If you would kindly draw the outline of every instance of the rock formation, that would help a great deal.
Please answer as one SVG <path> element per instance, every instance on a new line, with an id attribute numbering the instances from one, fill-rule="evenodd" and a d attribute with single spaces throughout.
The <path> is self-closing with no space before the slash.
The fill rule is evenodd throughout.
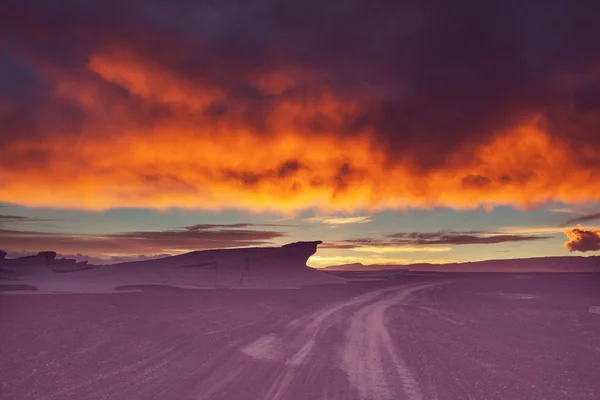
<path id="1" fill-rule="evenodd" d="M 46 290 L 54 292 L 81 292 L 113 290 L 119 288 L 154 285 L 194 288 L 219 287 L 226 288 L 286 288 L 312 285 L 345 283 L 341 279 L 306 266 L 306 262 L 317 250 L 320 241 L 313 242 L 298 242 L 279 247 L 247 248 L 199 251 L 156 259 L 103 266 L 90 266 L 67 259 L 56 259 L 46 252 L 33 256 L 9 260 L 9 269 L 4 271 L 20 277 L 20 282 L 29 284 L 41 291 Z M 46 257 L 52 259 L 47 264 Z"/>
<path id="2" fill-rule="evenodd" d="M 36 257 L 39 257 L 44 259 L 49 262 L 53 260 L 57 257 L 57 253 L 53 251 L 44 251 L 42 252 L 38 252 L 38 253 Z"/>
<path id="3" fill-rule="evenodd" d="M 65 272 L 76 271 L 87 268 L 87 262 L 78 263 L 73 259 L 57 259 L 57 253 L 53 251 L 42 251 L 34 255 L 10 259 L 5 259 L 3 264 L 4 270 L 17 275 L 42 274 L 49 272 Z"/>

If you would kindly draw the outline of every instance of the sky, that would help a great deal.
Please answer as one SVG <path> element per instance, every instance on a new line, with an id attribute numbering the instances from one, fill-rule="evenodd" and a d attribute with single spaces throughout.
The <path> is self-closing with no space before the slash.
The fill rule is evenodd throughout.
<path id="1" fill-rule="evenodd" d="M 45 250 L 98 262 L 114 262 L 203 249 L 278 245 L 299 240 L 324 241 L 308 264 L 445 262 L 558 255 L 591 255 L 600 250 L 600 73 L 600 26 L 596 22 L 600 4 L 589 1 L 545 0 L 492 2 L 479 0 L 329 1 L 238 0 L 232 1 L 135 0 L 131 1 L 7 0 L 0 18 L 0 246 L 10 257 Z"/>

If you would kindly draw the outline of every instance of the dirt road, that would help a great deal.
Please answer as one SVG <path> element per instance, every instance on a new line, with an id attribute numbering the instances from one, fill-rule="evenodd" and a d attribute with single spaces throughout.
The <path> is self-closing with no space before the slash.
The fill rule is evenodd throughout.
<path id="1" fill-rule="evenodd" d="M 0 296 L 1 399 L 85 400 L 90 399 L 347 399 L 351 400 L 502 399 L 594 399 L 600 396 L 597 368 L 600 357 L 600 316 L 588 311 L 599 299 L 587 281 L 548 281 L 547 285 L 527 278 L 464 278 L 427 277 L 383 284 L 373 283 L 339 288 L 315 288 L 281 291 L 193 291 L 152 289 L 144 292 L 104 295 L 78 295 Z"/>

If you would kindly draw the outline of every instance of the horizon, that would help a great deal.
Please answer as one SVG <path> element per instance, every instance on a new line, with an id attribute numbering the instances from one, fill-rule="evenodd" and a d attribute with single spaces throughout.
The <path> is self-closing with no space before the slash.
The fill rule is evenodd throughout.
<path id="1" fill-rule="evenodd" d="M 308 265 L 316 268 L 353 263 L 410 265 L 420 263 L 443 264 L 491 260 L 557 256 L 589 256 L 599 254 L 594 249 L 594 234 L 599 228 L 588 223 L 585 228 L 568 225 L 568 221 L 591 221 L 598 218 L 596 204 L 583 206 L 548 204 L 533 210 L 516 210 L 508 206 L 491 211 L 482 210 L 462 211 L 447 209 L 395 212 L 324 215 L 308 211 L 282 220 L 281 215 L 248 213 L 238 211 L 216 213 L 175 209 L 163 211 L 114 209 L 101 212 L 31 208 L 4 204 L 0 210 L 0 250 L 5 250 L 10 258 L 36 254 L 40 251 L 56 251 L 60 256 L 97 264 L 108 264 L 181 254 L 199 250 L 276 246 L 297 241 L 322 240 L 318 253 L 309 259 Z M 570 238 L 566 235 L 578 229 L 582 231 Z"/>
<path id="2" fill-rule="evenodd" d="M 9 260 L 16 260 L 33 256 L 37 256 L 45 252 L 56 253 L 56 260 L 69 259 L 76 261 L 78 263 L 84 262 L 93 265 L 107 266 L 135 262 L 151 261 L 161 259 L 167 259 L 175 256 L 214 251 L 242 250 L 246 249 L 261 248 L 267 249 L 272 248 L 280 248 L 286 245 L 300 243 L 317 243 L 317 254 L 323 242 L 316 240 L 311 241 L 303 241 L 291 242 L 280 245 L 245 246 L 239 247 L 215 248 L 200 250 L 193 250 L 175 254 L 166 254 L 140 255 L 128 257 L 123 257 L 115 256 L 109 259 L 96 258 L 80 254 L 67 254 L 57 253 L 50 249 L 43 249 L 39 251 L 17 252 L 7 253 L 5 257 Z M 510 258 L 491 258 L 478 260 L 456 261 L 445 260 L 441 262 L 436 262 L 436 260 L 428 260 L 409 262 L 401 262 L 404 260 L 384 259 L 382 263 L 374 263 L 364 264 L 360 261 L 352 262 L 340 262 L 332 264 L 315 263 L 310 261 L 315 255 L 311 256 L 307 261 L 307 266 L 317 269 L 325 269 L 333 267 L 342 267 L 359 265 L 363 267 L 377 267 L 381 266 L 388 267 L 409 267 L 412 265 L 425 265 L 438 266 L 442 267 L 446 265 L 461 264 L 472 264 L 501 261 L 567 258 L 593 258 L 600 257 L 600 255 L 588 254 L 584 254 L 576 255 L 570 254 L 568 255 L 550 255 Z M 577 272 L 575 268 L 572 271 Z"/>

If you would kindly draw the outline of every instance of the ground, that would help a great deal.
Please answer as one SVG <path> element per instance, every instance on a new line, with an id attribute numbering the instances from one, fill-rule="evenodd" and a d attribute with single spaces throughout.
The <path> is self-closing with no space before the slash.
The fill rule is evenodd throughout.
<path id="1" fill-rule="evenodd" d="M 152 286 L 135 293 L 126 287 L 119 294 L 8 294 L 0 295 L 0 399 L 88 400 L 109 399 L 391 399 L 462 399 L 539 399 L 600 399 L 600 316 L 592 307 L 600 305 L 600 278 L 595 274 L 418 274 L 397 277 L 391 280 L 280 290 L 243 290 L 229 289 L 191 290 Z"/>

